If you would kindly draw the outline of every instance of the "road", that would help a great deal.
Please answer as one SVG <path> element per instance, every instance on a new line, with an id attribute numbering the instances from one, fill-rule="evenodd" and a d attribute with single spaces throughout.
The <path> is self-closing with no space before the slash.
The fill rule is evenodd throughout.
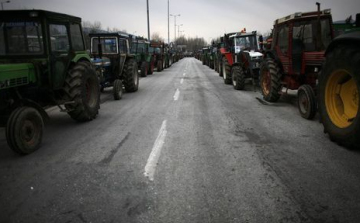
<path id="1" fill-rule="evenodd" d="M 101 97 L 101 108 L 99 116 L 91 122 L 79 124 L 57 109 L 49 109 L 50 120 L 47 125 L 41 149 L 27 156 L 18 156 L 10 150 L 6 143 L 4 129 L 0 129 L 0 222 L 224 222 L 360 222 L 360 153 L 343 148 L 330 141 L 317 119 L 310 121 L 301 118 L 295 104 L 296 98 L 291 95 L 284 96 L 277 104 L 262 104 L 256 97 L 262 98 L 260 92 L 247 85 L 247 91 L 235 91 L 230 85 L 225 85 L 219 75 L 193 58 L 185 58 L 166 70 L 141 79 L 138 93 L 125 93 L 121 101 L 112 100 L 110 87 Z"/>

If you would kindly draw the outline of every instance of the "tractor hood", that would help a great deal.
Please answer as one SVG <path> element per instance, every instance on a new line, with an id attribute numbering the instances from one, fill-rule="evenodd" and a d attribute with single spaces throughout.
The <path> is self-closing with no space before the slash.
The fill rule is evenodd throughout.
<path id="1" fill-rule="evenodd" d="M 26 85 L 30 83 L 35 83 L 36 79 L 35 71 L 34 66 L 32 63 L 20 63 L 16 64 L 0 64 L 0 90 Z"/>

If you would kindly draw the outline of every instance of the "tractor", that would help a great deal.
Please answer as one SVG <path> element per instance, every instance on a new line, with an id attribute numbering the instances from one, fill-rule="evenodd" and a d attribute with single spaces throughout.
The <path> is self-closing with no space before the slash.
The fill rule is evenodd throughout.
<path id="1" fill-rule="evenodd" d="M 29 154 L 37 150 L 41 145 L 44 129 L 44 123 L 49 117 L 44 109 L 53 106 L 58 106 L 62 112 L 67 112 L 71 118 L 79 122 L 89 121 L 96 118 L 100 105 L 99 82 L 95 71 L 86 52 L 81 23 L 81 18 L 64 14 L 42 10 L 8 10 L 0 13 L 0 104 L 0 123 L 2 127 L 6 127 L 6 139 L 9 146 L 14 152 L 21 154 Z"/>
<path id="2" fill-rule="evenodd" d="M 147 39 L 140 37 L 135 37 L 135 35 L 132 39 L 131 49 L 131 53 L 136 54 L 135 58 L 137 62 L 138 68 L 140 68 L 141 76 L 142 77 L 146 77 L 148 73 L 149 69 L 153 69 L 153 65 L 151 68 L 151 55 L 149 52 L 149 47 L 150 43 Z"/>
<path id="3" fill-rule="evenodd" d="M 256 31 L 246 32 L 246 29 L 244 29 L 240 32 L 225 34 L 220 41 L 224 43 L 224 47 L 220 48 L 221 58 L 222 62 L 221 65 L 224 82 L 226 84 L 232 84 L 235 90 L 243 90 L 245 86 L 245 81 L 247 78 L 251 78 L 255 88 L 258 78 L 259 74 L 259 70 L 263 55 L 260 51 L 257 33 Z"/>
<path id="4" fill-rule="evenodd" d="M 166 64 L 164 51 L 165 45 L 163 42 L 157 41 L 152 41 L 151 40 L 150 45 L 153 49 L 153 55 L 155 62 L 154 62 L 157 68 L 157 71 L 160 72 L 165 68 L 165 62 Z"/>
<path id="5" fill-rule="evenodd" d="M 209 59 L 210 53 L 210 49 L 207 45 L 206 47 L 203 47 L 202 50 L 202 56 L 201 61 L 202 59 L 202 64 L 205 65 L 209 66 Z"/>
<path id="6" fill-rule="evenodd" d="M 100 80 L 101 92 L 107 87 L 113 87 L 113 96 L 115 100 L 121 100 L 124 86 L 127 92 L 134 92 L 138 90 L 139 82 L 138 67 L 135 54 L 131 53 L 130 42 L 132 39 L 128 34 L 117 32 L 113 33 L 95 33 L 89 34 L 91 43 L 90 53 L 91 53 L 93 64 L 96 68 L 97 73 Z"/>
<path id="7" fill-rule="evenodd" d="M 336 142 L 349 148 L 360 148 L 360 114 L 359 109 L 360 87 L 360 14 L 357 14 L 356 21 L 352 26 L 347 28 L 343 34 L 335 38 L 330 44 L 326 50 L 325 55 L 325 62 L 319 76 L 318 91 L 318 101 L 320 119 L 324 127 L 324 132 L 329 134 L 331 140 Z"/>
<path id="8" fill-rule="evenodd" d="M 277 102 L 281 95 L 283 87 L 292 90 L 297 90 L 298 100 L 298 108 L 302 117 L 306 119 L 312 119 L 315 115 L 317 110 L 316 89 L 317 78 L 321 69 L 324 57 L 325 50 L 333 38 L 332 17 L 329 9 L 320 11 L 320 4 L 317 3 L 318 7 L 317 11 L 302 13 L 298 12 L 279 19 L 275 20 L 272 36 L 273 37 L 271 49 L 266 51 L 264 57 L 260 72 L 260 82 L 263 98 L 269 102 Z"/>

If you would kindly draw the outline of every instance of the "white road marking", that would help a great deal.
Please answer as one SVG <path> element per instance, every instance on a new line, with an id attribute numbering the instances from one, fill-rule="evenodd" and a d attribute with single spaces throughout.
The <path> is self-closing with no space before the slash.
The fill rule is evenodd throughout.
<path id="1" fill-rule="evenodd" d="M 160 156 L 161 150 L 164 144 L 167 132 L 166 127 L 167 120 L 164 120 L 158 134 L 157 139 L 156 139 L 149 157 L 146 164 L 145 169 L 144 175 L 149 178 L 150 182 L 154 180 L 154 176 L 158 162 Z"/>
<path id="2" fill-rule="evenodd" d="M 179 89 L 176 89 L 175 95 L 173 97 L 175 102 L 176 101 L 179 99 L 180 92 Z"/>
<path id="3" fill-rule="evenodd" d="M 183 73 L 183 76 L 187 75 L 185 74 L 187 73 Z"/>
<path id="4" fill-rule="evenodd" d="M 180 82 L 182 85 L 184 81 L 184 78 L 182 78 Z"/>

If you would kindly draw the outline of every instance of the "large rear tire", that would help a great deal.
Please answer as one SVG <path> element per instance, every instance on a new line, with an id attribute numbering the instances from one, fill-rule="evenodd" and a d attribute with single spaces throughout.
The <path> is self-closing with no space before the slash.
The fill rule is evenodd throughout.
<path id="1" fill-rule="evenodd" d="M 260 73 L 260 83 L 263 97 L 265 101 L 272 102 L 276 102 L 280 97 L 281 96 L 280 91 L 282 86 L 281 83 L 281 74 L 277 64 L 276 63 L 272 58 L 266 58 L 268 59 L 264 60 L 261 66 Z"/>
<path id="2" fill-rule="evenodd" d="M 97 77 L 95 71 L 89 63 L 85 62 L 79 62 L 69 71 L 65 81 L 65 85 L 64 90 L 66 94 L 66 100 L 73 103 L 64 104 L 67 110 L 68 110 L 68 114 L 75 120 L 80 122 L 89 121 L 96 118 L 98 111 L 100 107 L 100 91 L 99 82 Z"/>
<path id="3" fill-rule="evenodd" d="M 157 62 L 157 71 L 160 72 L 162 71 L 162 62 L 163 61 L 159 60 Z"/>
<path id="4" fill-rule="evenodd" d="M 138 90 L 139 84 L 139 77 L 137 65 L 136 61 L 133 59 L 129 59 L 125 64 L 125 71 L 124 82 L 125 90 L 128 92 L 135 92 Z"/>
<path id="5" fill-rule="evenodd" d="M 314 91 L 310 85 L 302 85 L 298 90 L 298 108 L 300 113 L 302 117 L 309 120 L 313 119 L 317 111 L 317 106 L 316 97 Z"/>
<path id="6" fill-rule="evenodd" d="M 240 66 L 234 66 L 232 69 L 232 80 L 233 86 L 235 90 L 243 90 L 245 87 L 245 74 L 243 70 Z"/>
<path id="7" fill-rule="evenodd" d="M 223 67 L 222 71 L 223 75 L 224 83 L 228 85 L 230 85 L 232 83 L 231 68 L 226 58 L 227 57 L 223 57 L 223 64 L 222 62 Z"/>
<path id="8" fill-rule="evenodd" d="M 340 144 L 350 148 L 360 148 L 360 114 L 359 110 L 360 86 L 360 47 L 356 45 L 347 44 L 349 45 L 339 45 L 327 55 L 323 69 L 319 79 L 319 114 L 324 127 L 324 132 L 327 132 L 332 140 Z"/>
<path id="9" fill-rule="evenodd" d="M 154 63 L 153 59 L 150 60 L 150 65 L 148 67 L 148 75 L 149 75 L 153 74 L 154 70 L 154 65 L 155 61 Z"/>
<path id="10" fill-rule="evenodd" d="M 42 117 L 38 110 L 34 108 L 30 107 L 19 107 L 11 113 L 10 117 L 7 123 L 6 130 L 6 137 L 8 144 L 13 151 L 22 155 L 29 154 L 37 150 L 40 146 L 42 140 L 44 125 Z"/>
<path id="11" fill-rule="evenodd" d="M 218 72 L 220 77 L 224 76 L 223 75 L 223 71 L 222 64 L 220 59 L 218 59 Z"/>

